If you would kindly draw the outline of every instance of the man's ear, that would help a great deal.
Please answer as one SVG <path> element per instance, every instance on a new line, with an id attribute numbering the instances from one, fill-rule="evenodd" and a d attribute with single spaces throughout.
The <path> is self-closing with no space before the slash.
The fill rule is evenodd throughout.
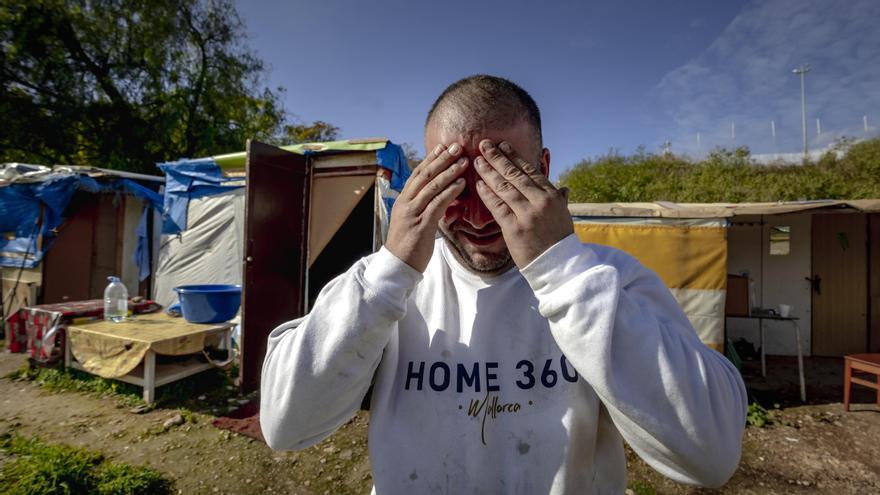
<path id="1" fill-rule="evenodd" d="M 541 161 L 541 170 L 544 175 L 549 178 L 550 177 L 549 173 L 550 169 L 550 160 L 551 156 L 549 148 L 543 148 L 542 152 Z"/>

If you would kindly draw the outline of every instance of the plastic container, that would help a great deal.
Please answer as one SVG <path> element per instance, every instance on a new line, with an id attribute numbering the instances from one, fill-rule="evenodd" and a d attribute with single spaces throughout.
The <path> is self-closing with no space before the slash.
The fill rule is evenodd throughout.
<path id="1" fill-rule="evenodd" d="M 228 321 L 237 315 L 241 302 L 241 285 L 187 285 L 175 287 L 174 291 L 178 293 L 183 317 L 190 323 L 216 323 Z"/>
<path id="2" fill-rule="evenodd" d="M 110 321 L 117 322 L 121 322 L 126 320 L 128 316 L 128 294 L 127 289 L 118 277 L 108 276 L 109 283 L 104 292 L 104 319 Z"/>

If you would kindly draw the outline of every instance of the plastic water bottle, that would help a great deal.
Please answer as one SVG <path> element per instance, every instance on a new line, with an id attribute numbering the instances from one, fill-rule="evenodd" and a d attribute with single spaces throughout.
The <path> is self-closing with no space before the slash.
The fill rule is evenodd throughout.
<path id="1" fill-rule="evenodd" d="M 117 322 L 126 321 L 128 314 L 128 294 L 127 289 L 118 277 L 112 276 L 107 278 L 110 282 L 106 288 L 104 294 L 104 319 L 110 321 Z"/>

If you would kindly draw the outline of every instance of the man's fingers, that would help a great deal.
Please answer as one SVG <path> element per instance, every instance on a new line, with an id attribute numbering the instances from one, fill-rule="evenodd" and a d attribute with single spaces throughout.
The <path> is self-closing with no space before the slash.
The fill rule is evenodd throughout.
<path id="1" fill-rule="evenodd" d="M 430 154 L 414 169 L 401 194 L 406 199 L 414 198 L 422 189 L 428 183 L 441 172 L 450 166 L 462 151 L 461 145 L 454 143 L 448 147 L 441 144 L 434 148 Z"/>
<path id="2" fill-rule="evenodd" d="M 443 192 L 464 172 L 468 165 L 468 161 L 466 157 L 461 157 L 454 163 L 434 177 L 431 181 L 424 185 L 421 189 L 412 199 L 410 203 L 412 214 L 419 215 L 435 197 L 439 195 Z"/>
<path id="3" fill-rule="evenodd" d="M 539 168 L 523 158 L 517 153 L 510 143 L 504 141 L 498 144 L 498 148 L 512 161 L 527 175 L 531 177 L 541 173 Z"/>
<path id="4" fill-rule="evenodd" d="M 492 190 L 493 194 L 502 199 L 504 203 L 517 213 L 523 213 L 528 207 L 529 201 L 517 187 L 512 182 L 508 180 L 484 158 L 479 155 L 474 161 L 475 168 L 485 185 Z"/>
<path id="5" fill-rule="evenodd" d="M 436 225 L 445 212 L 447 208 L 456 197 L 461 194 L 465 187 L 466 181 L 462 176 L 456 179 L 438 194 L 432 197 L 424 210 L 424 214 L 427 218 L 429 225 Z"/>
<path id="6" fill-rule="evenodd" d="M 544 189 L 555 189 L 555 187 L 544 174 L 542 170 L 537 165 L 533 164 L 519 155 L 509 142 L 503 141 L 497 146 L 527 175 L 528 175 L 535 184 Z"/>
<path id="7" fill-rule="evenodd" d="M 488 160 L 491 165 L 506 181 L 515 186 L 518 191 L 531 200 L 535 199 L 537 195 L 544 192 L 541 187 L 536 184 L 531 175 L 540 174 L 536 167 L 520 157 L 507 142 L 503 142 L 503 147 L 496 147 L 489 139 L 484 139 L 480 144 L 481 153 Z M 514 199 L 505 196 L 505 200 Z M 495 186 L 490 181 L 489 186 Z M 503 192 L 498 190 L 493 187 L 496 192 Z"/>
<path id="8" fill-rule="evenodd" d="M 477 193 L 493 217 L 503 229 L 511 225 L 511 222 L 516 220 L 516 215 L 509 205 L 498 195 L 482 180 L 477 180 L 476 185 Z"/>

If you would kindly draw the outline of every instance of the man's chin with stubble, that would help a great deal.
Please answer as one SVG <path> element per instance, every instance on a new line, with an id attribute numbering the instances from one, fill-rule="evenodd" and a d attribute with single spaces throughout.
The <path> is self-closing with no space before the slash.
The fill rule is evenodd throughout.
<path id="1" fill-rule="evenodd" d="M 480 249 L 474 246 L 467 245 L 456 236 L 454 232 L 448 232 L 447 229 L 441 228 L 440 232 L 451 251 L 458 261 L 471 271 L 477 274 L 484 275 L 492 275 L 499 274 L 510 268 L 513 264 L 512 259 L 506 247 L 496 252 Z"/>

